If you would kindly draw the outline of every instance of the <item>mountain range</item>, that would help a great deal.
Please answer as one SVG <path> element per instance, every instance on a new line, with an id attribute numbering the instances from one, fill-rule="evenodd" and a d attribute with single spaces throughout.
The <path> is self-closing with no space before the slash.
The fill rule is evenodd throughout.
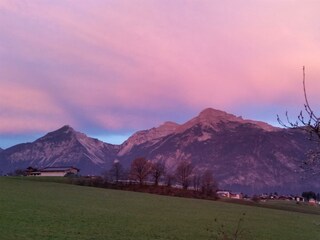
<path id="1" fill-rule="evenodd" d="M 132 160 L 138 157 L 144 157 L 152 161 L 159 160 L 164 160 L 168 169 L 175 169 L 179 162 L 185 160 L 191 160 L 197 170 L 211 168 L 220 187 L 234 190 L 248 192 L 277 191 L 288 192 L 315 189 L 319 189 L 319 184 L 310 177 L 312 173 L 306 171 L 300 166 L 306 158 L 306 152 L 315 147 L 313 143 L 309 141 L 305 133 L 294 129 L 285 129 L 274 127 L 264 122 L 249 120 L 218 110 L 207 108 L 197 116 L 183 124 L 179 124 L 172 122 L 165 122 L 161 126 L 137 132 L 130 137 L 122 145 L 112 145 L 89 137 L 82 133 L 75 131 L 71 126 L 65 126 L 55 131 L 51 132 L 31 143 L 23 143 L 0 151 L 0 171 L 6 173 L 15 169 L 31 166 L 36 167 L 73 165 L 81 169 L 83 175 L 93 175 L 100 174 L 111 166 L 114 160 L 119 160 L 125 167 L 129 167 Z"/>

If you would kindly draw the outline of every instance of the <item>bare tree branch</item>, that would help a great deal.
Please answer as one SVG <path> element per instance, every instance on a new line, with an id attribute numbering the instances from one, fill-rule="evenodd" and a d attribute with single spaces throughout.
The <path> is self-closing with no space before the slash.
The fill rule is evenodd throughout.
<path id="1" fill-rule="evenodd" d="M 284 123 L 279 116 L 278 114 L 277 116 L 277 120 L 280 125 L 286 128 L 289 128 L 303 130 L 309 133 L 310 135 L 310 140 L 314 140 L 314 134 L 316 137 L 316 141 L 320 142 L 320 120 L 314 112 L 310 105 L 306 89 L 306 81 L 305 66 L 303 66 L 303 84 L 304 102 L 305 100 L 304 107 L 304 111 L 300 111 L 296 121 L 293 122 L 289 117 L 287 110 L 285 115 L 287 123 Z"/>

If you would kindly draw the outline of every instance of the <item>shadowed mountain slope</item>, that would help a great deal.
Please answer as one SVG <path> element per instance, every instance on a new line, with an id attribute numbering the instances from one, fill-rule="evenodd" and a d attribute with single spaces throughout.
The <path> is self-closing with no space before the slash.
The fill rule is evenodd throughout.
<path id="1" fill-rule="evenodd" d="M 199 169 L 211 168 L 221 187 L 247 191 L 282 190 L 294 191 L 313 186 L 317 188 L 318 186 L 301 167 L 302 163 L 306 157 L 305 152 L 315 147 L 307 138 L 303 132 L 292 130 L 277 128 L 262 122 L 243 119 L 221 111 L 207 108 L 196 117 L 181 125 L 175 125 L 174 129 L 161 135 L 154 135 L 154 138 L 148 141 L 135 141 L 135 138 L 130 138 L 123 144 L 122 149 L 129 145 L 131 146 L 130 151 L 120 157 L 124 163 L 139 156 L 144 156 L 149 159 L 165 161 L 169 169 L 174 169 L 181 160 L 190 160 Z M 157 132 L 157 128 L 139 133 L 140 139 L 145 139 L 142 134 L 150 136 L 150 132 Z"/>
<path id="2" fill-rule="evenodd" d="M 109 144 L 107 144 L 96 139 L 90 138 L 83 134 L 75 131 L 69 126 L 65 126 L 55 131 L 51 132 L 31 143 L 26 143 L 17 145 L 2 151 L 0 156 L 1 162 L 1 167 L 3 172 L 9 171 L 18 168 L 24 168 L 31 166 L 40 168 L 48 166 L 67 166 L 71 165 L 76 166 L 81 169 L 81 173 L 86 174 L 94 174 L 99 173 L 110 166 L 119 147 Z"/>
<path id="3" fill-rule="evenodd" d="M 302 131 L 277 128 L 262 122 L 244 119 L 225 112 L 209 108 L 201 112 L 198 116 L 183 124 L 167 122 L 158 127 L 137 132 L 121 145 L 111 145 L 89 137 L 74 130 L 69 126 L 65 126 L 31 143 L 20 144 L 4 150 L 0 154 L 0 169 L 4 173 L 19 168 L 25 168 L 29 166 L 39 167 L 63 165 L 73 165 L 81 169 L 81 174 L 99 174 L 110 166 L 116 158 L 126 167 L 130 166 L 131 161 L 137 157 L 145 157 L 150 160 L 164 160 L 169 170 L 173 171 L 180 161 L 186 160 L 191 161 L 198 170 L 212 169 L 221 188 L 229 188 L 234 190 L 250 192 L 273 191 L 296 191 L 312 189 L 319 189 L 318 183 L 311 177 L 313 172 L 306 172 L 300 166 L 305 159 L 307 151 L 316 147 Z"/>

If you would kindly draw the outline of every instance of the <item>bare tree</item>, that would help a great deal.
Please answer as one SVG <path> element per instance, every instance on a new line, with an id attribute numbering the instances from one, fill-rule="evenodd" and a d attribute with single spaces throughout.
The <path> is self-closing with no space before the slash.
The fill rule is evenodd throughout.
<path id="1" fill-rule="evenodd" d="M 151 162 L 142 157 L 138 158 L 137 158 L 132 161 L 130 171 L 130 177 L 135 180 L 139 181 L 140 185 L 143 185 L 144 180 L 145 181 L 149 174 L 150 174 L 152 165 Z"/>
<path id="2" fill-rule="evenodd" d="M 244 218 L 246 214 L 247 213 L 243 213 L 241 217 L 238 220 L 235 229 L 234 228 L 231 232 L 229 229 L 225 228 L 225 226 L 224 224 L 220 224 L 220 225 L 217 232 L 212 231 L 214 230 L 208 230 L 211 232 L 211 236 L 210 239 L 225 240 L 236 240 L 247 239 L 245 240 L 251 239 L 251 232 L 243 226 Z M 217 223 L 218 223 L 218 220 L 217 219 L 213 220 Z"/>
<path id="3" fill-rule="evenodd" d="M 215 192 L 217 189 L 217 185 L 215 180 L 214 179 L 213 175 L 213 171 L 209 169 L 206 169 L 203 173 L 201 179 L 201 185 L 202 193 L 206 195 L 207 196 L 212 196 Z"/>
<path id="4" fill-rule="evenodd" d="M 303 91 L 305 104 L 304 102 L 304 110 L 301 110 L 295 121 L 290 120 L 287 110 L 285 116 L 286 116 L 286 120 L 284 123 L 277 114 L 277 120 L 279 124 L 286 128 L 296 129 L 304 131 L 309 134 L 309 139 L 318 143 L 320 143 L 320 118 L 316 114 L 312 108 L 309 102 L 306 89 L 306 79 L 305 68 L 303 65 Z M 319 161 L 320 155 L 320 150 L 309 150 L 306 154 L 307 154 L 307 158 L 304 162 L 303 167 L 308 168 L 314 166 L 315 163 Z M 318 148 L 319 149 L 319 145 Z"/>
<path id="5" fill-rule="evenodd" d="M 193 170 L 192 179 L 192 184 L 195 191 L 200 191 L 201 183 L 201 175 L 202 175 L 201 171 L 193 169 L 195 170 Z"/>
<path id="6" fill-rule="evenodd" d="M 118 182 L 121 178 L 123 176 L 124 170 L 122 164 L 118 161 L 120 160 L 115 160 L 110 170 L 109 169 L 109 174 L 113 182 L 114 180 L 117 184 Z"/>
<path id="7" fill-rule="evenodd" d="M 165 170 L 165 165 L 164 161 L 156 161 L 152 163 L 151 171 L 151 175 L 154 181 L 154 185 L 157 186 L 158 186 L 160 178 L 163 176 L 164 176 L 165 172 L 166 168 Z"/>
<path id="8" fill-rule="evenodd" d="M 314 111 L 311 107 L 307 96 L 306 87 L 305 67 L 303 65 L 303 91 L 305 103 L 304 104 L 304 110 L 305 111 L 301 110 L 297 118 L 297 120 L 293 121 L 289 118 L 288 112 L 286 112 L 286 122 L 288 123 L 283 122 L 279 116 L 278 114 L 277 116 L 277 120 L 282 127 L 298 129 L 306 131 L 310 134 L 310 139 L 314 139 L 314 136 L 316 136 L 316 140 L 320 142 L 320 118 L 316 115 Z"/>
<path id="9" fill-rule="evenodd" d="M 166 171 L 165 178 L 165 183 L 167 187 L 171 187 L 174 183 L 176 179 L 174 174 L 175 173 Z"/>
<path id="10" fill-rule="evenodd" d="M 176 177 L 177 182 L 181 184 L 183 188 L 184 189 L 188 189 L 189 185 L 190 185 L 192 172 L 194 168 L 194 167 L 191 162 L 185 160 L 181 162 L 180 162 L 175 171 Z"/>

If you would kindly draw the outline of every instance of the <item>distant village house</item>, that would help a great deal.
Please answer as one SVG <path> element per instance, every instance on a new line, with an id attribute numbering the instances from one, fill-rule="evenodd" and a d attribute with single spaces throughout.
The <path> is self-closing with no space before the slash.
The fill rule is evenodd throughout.
<path id="1" fill-rule="evenodd" d="M 78 174 L 80 170 L 77 168 L 70 166 L 64 166 L 60 167 L 47 167 L 40 170 L 30 167 L 27 168 L 26 172 L 27 176 L 46 176 L 59 177 L 63 177 L 67 175 L 68 174 L 72 174 L 76 175 Z"/>
<path id="2" fill-rule="evenodd" d="M 220 198 L 224 198 L 239 199 L 243 199 L 243 194 L 241 193 L 233 193 L 229 191 L 223 190 L 220 190 L 216 191 L 217 196 Z"/>
<path id="3" fill-rule="evenodd" d="M 217 196 L 221 198 L 230 198 L 230 192 L 229 191 L 219 190 L 220 191 L 216 191 Z"/>

